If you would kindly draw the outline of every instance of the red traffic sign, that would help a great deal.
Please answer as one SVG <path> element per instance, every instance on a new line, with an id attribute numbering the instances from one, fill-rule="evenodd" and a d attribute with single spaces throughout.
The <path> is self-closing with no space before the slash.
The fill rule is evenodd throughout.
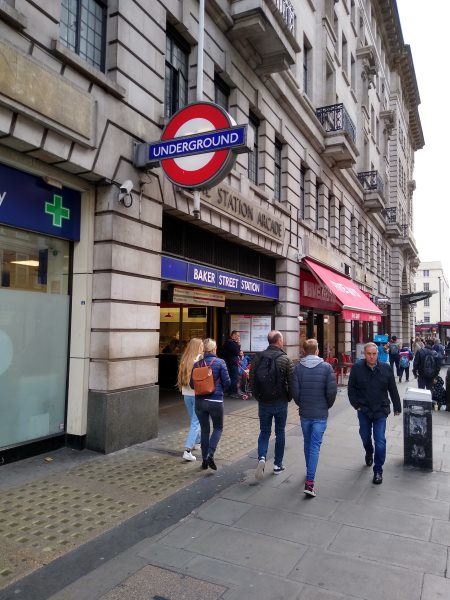
<path id="1" fill-rule="evenodd" d="M 159 163 L 168 179 L 181 188 L 196 189 L 211 187 L 220 182 L 231 170 L 238 152 L 246 151 L 246 125 L 238 126 L 221 106 L 208 102 L 198 102 L 187 106 L 178 111 L 170 120 L 163 131 L 160 142 L 138 145 L 135 157 L 135 166 L 152 166 Z"/>

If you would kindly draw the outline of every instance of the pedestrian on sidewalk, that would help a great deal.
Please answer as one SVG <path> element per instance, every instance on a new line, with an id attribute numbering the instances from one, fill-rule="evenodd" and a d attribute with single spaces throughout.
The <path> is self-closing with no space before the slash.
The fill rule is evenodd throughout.
<path id="1" fill-rule="evenodd" d="M 414 358 L 413 367 L 413 374 L 418 380 L 418 387 L 421 389 L 427 389 L 431 391 L 435 377 L 439 374 L 440 367 L 438 363 L 436 352 L 433 349 L 433 341 L 430 339 L 426 339 L 425 347 L 417 352 Z"/>
<path id="2" fill-rule="evenodd" d="M 415 340 L 412 346 L 412 350 L 415 357 L 416 353 L 424 347 L 424 345 L 421 340 L 420 336 L 416 336 Z"/>
<path id="3" fill-rule="evenodd" d="M 373 466 L 373 484 L 382 484 L 383 465 L 386 457 L 386 441 L 385 434 L 387 417 L 390 413 L 390 401 L 393 403 L 395 417 L 401 414 L 401 403 L 394 376 L 393 369 L 385 363 L 378 362 L 378 349 L 375 343 L 371 342 L 364 345 L 364 358 L 356 363 L 351 370 L 348 385 L 348 394 L 350 402 L 357 412 L 359 423 L 359 431 L 365 451 L 365 462 L 367 466 Z"/>
<path id="4" fill-rule="evenodd" d="M 393 335 L 387 345 L 387 350 L 389 358 L 389 364 L 393 370 L 395 363 L 397 377 L 399 374 L 399 361 L 400 359 L 399 354 L 400 346 L 395 335 Z"/>
<path id="5" fill-rule="evenodd" d="M 304 488 L 304 493 L 312 497 L 316 496 L 315 485 L 315 475 L 319 458 L 319 454 L 323 436 L 327 427 L 328 409 L 334 405 L 337 392 L 337 385 L 332 366 L 319 357 L 318 343 L 316 339 L 308 339 L 303 344 L 305 355 L 295 367 L 292 380 L 292 396 L 299 408 L 300 422 L 303 434 L 306 471 L 306 476 Z"/>
<path id="6" fill-rule="evenodd" d="M 229 392 L 231 398 L 239 398 L 237 386 L 238 386 L 239 370 L 239 359 L 241 350 L 240 339 L 240 335 L 237 330 L 233 330 L 230 335 L 229 339 L 225 341 L 222 347 L 222 355 L 226 363 L 231 382 Z"/>
<path id="7" fill-rule="evenodd" d="M 403 374 L 405 374 L 406 382 L 409 382 L 410 368 L 410 362 L 413 358 L 413 354 L 410 348 L 405 344 L 400 351 L 399 356 L 399 370 L 398 368 L 399 383 L 403 382 L 402 381 Z"/>
<path id="8" fill-rule="evenodd" d="M 252 362 L 250 372 L 250 386 L 255 397 L 258 401 L 258 407 L 260 426 L 260 432 L 258 440 L 258 463 L 254 477 L 258 480 L 263 479 L 270 436 L 272 429 L 272 420 L 274 420 L 276 441 L 273 474 L 278 474 L 285 470 L 283 463 L 285 444 L 285 429 L 287 417 L 288 403 L 292 397 L 290 388 L 294 365 L 283 349 L 283 335 L 278 331 L 274 330 L 269 332 L 268 337 L 269 346 L 262 352 L 257 354 Z"/>
<path id="9" fill-rule="evenodd" d="M 223 402 L 224 394 L 228 389 L 230 385 L 230 378 L 225 361 L 216 356 L 217 346 L 215 340 L 208 338 L 203 341 L 203 358 L 194 364 L 194 369 L 201 367 L 210 367 L 210 371 L 212 376 L 212 392 L 205 394 L 199 394 L 195 391 L 195 411 L 200 423 L 201 431 L 202 470 L 209 467 L 214 470 L 218 470 L 214 460 L 214 455 L 223 430 L 223 417 L 224 413 Z M 193 374 L 189 385 L 195 389 Z M 213 426 L 213 431 L 210 437 L 210 418 Z"/>
<path id="10" fill-rule="evenodd" d="M 190 381 L 193 367 L 195 362 L 201 358 L 203 353 L 203 340 L 199 338 L 192 338 L 188 343 L 184 351 L 179 364 L 178 373 L 177 385 L 183 396 L 184 401 L 190 421 L 190 428 L 185 443 L 185 450 L 183 454 L 183 459 L 187 461 L 196 461 L 196 456 L 191 452 L 200 442 L 200 424 L 195 411 L 195 394 L 194 390 L 190 385 Z"/>

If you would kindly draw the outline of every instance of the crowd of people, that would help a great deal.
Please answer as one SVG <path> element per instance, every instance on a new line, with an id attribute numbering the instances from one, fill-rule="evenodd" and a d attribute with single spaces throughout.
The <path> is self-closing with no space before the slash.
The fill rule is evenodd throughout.
<path id="1" fill-rule="evenodd" d="M 183 459 L 195 462 L 194 450 L 201 448 L 202 469 L 217 470 L 214 456 L 223 431 L 224 397 L 238 398 L 245 397 L 243 387 L 249 386 L 258 404 L 260 431 L 258 439 L 258 458 L 255 474 L 256 480 L 262 480 L 265 474 L 269 442 L 274 423 L 275 441 L 273 475 L 284 472 L 285 429 L 289 402 L 293 399 L 298 407 L 303 438 L 305 463 L 304 494 L 313 498 L 316 494 L 315 479 L 321 445 L 326 429 L 329 409 L 333 406 L 337 392 L 336 378 L 332 366 L 320 357 L 318 343 L 315 339 L 306 340 L 303 345 L 303 356 L 295 366 L 285 351 L 283 336 L 279 331 L 274 330 L 268 333 L 268 345 L 265 350 L 256 354 L 252 361 L 241 350 L 239 332 L 233 330 L 221 349 L 222 358 L 217 357 L 217 345 L 214 339 L 191 339 L 184 350 L 179 365 L 178 386 L 183 395 L 190 422 Z M 401 404 L 394 373 L 394 367 L 399 382 L 410 380 L 410 365 L 420 387 L 434 391 L 440 378 L 439 373 L 446 350 L 438 340 L 416 338 L 410 345 L 401 343 L 393 335 L 385 347 L 390 363 L 378 361 L 378 346 L 371 342 L 364 345 L 364 358 L 353 365 L 348 382 L 348 395 L 350 403 L 357 413 L 359 432 L 364 450 L 364 461 L 367 466 L 373 466 L 373 484 L 381 484 L 383 480 L 383 467 L 386 457 L 386 420 L 393 404 L 394 416 L 401 415 Z"/>

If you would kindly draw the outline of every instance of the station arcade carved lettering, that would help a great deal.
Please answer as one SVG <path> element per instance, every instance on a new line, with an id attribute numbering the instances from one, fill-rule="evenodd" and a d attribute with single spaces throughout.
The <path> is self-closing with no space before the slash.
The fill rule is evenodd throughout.
<path id="1" fill-rule="evenodd" d="M 205 191 L 202 195 L 203 200 L 240 221 L 242 221 L 260 231 L 267 236 L 281 242 L 283 241 L 284 233 L 284 226 L 282 220 L 260 206 L 254 200 L 249 200 L 231 188 L 223 185 L 220 185 L 212 189 Z"/>

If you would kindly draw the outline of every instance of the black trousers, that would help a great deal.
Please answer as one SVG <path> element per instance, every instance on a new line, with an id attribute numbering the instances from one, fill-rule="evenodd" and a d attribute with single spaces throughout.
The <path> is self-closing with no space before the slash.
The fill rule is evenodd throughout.
<path id="1" fill-rule="evenodd" d="M 209 456 L 213 456 L 221 437 L 223 428 L 223 414 L 224 416 L 223 402 L 219 402 L 205 399 L 196 398 L 195 403 L 195 411 L 201 427 L 201 448 L 203 461 Z M 210 417 L 213 425 L 213 431 L 210 437 Z"/>

